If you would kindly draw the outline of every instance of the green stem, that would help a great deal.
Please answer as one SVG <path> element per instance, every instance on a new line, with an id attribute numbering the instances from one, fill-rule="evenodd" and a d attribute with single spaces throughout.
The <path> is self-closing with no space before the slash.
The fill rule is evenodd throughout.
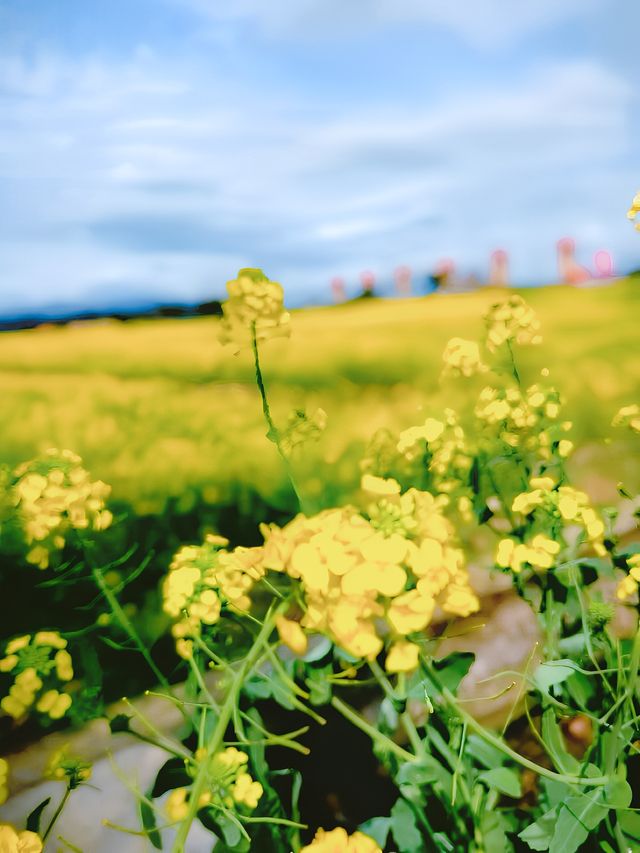
<path id="1" fill-rule="evenodd" d="M 561 774 L 546 768 L 528 759 L 509 747 L 502 739 L 494 735 L 486 729 L 469 714 L 461 708 L 454 695 L 439 681 L 437 673 L 428 661 L 424 661 L 431 677 L 436 683 L 441 692 L 442 697 L 449 706 L 453 708 L 467 726 L 484 740 L 517 763 L 531 770 L 537 774 L 558 782 L 569 784 L 577 784 L 585 786 L 600 787 L 607 785 L 610 781 L 609 776 L 585 777 L 567 774 Z"/>
<path id="2" fill-rule="evenodd" d="M 71 791 L 70 786 L 67 786 L 64 794 L 49 824 L 42 837 L 43 846 L 60 816 L 69 798 Z"/>
<path id="3" fill-rule="evenodd" d="M 206 754 L 201 762 L 189 795 L 188 812 L 179 827 L 173 847 L 173 853 L 183 853 L 191 826 L 200 807 L 199 801 L 207 786 L 210 759 L 220 748 L 243 684 L 252 668 L 261 655 L 264 643 L 273 631 L 276 616 L 289 604 L 285 602 L 266 615 L 263 625 L 247 655 L 236 673 L 226 698 L 221 708 L 215 728 L 206 747 Z"/>
<path id="4" fill-rule="evenodd" d="M 261 397 L 263 414 L 268 427 L 267 437 L 274 443 L 282 460 L 289 480 L 297 500 L 300 510 L 304 512 L 304 502 L 296 485 L 295 480 L 289 459 L 283 449 L 280 438 L 280 434 L 272 418 L 263 377 L 260 364 L 259 353 L 255 324 L 253 322 L 251 330 L 251 334 L 252 350 L 254 359 L 256 383 Z"/>

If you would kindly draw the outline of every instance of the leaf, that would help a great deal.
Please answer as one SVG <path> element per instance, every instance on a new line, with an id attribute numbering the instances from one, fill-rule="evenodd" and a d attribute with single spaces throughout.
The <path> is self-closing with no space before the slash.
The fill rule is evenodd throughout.
<path id="1" fill-rule="evenodd" d="M 618 822 L 624 834 L 635 841 L 640 842 L 640 814 L 636 812 L 628 811 L 618 815 Z"/>
<path id="2" fill-rule="evenodd" d="M 565 681 L 577 671 L 575 665 L 570 659 L 564 659 L 553 661 L 540 664 L 533 675 L 533 682 L 541 693 L 549 695 L 549 688 Z"/>
<path id="3" fill-rule="evenodd" d="M 374 817 L 363 823 L 358 827 L 359 831 L 370 837 L 377 843 L 380 848 L 384 848 L 387 842 L 388 835 L 391 829 L 391 817 Z"/>
<path id="4" fill-rule="evenodd" d="M 520 797 L 522 793 L 520 777 L 515 771 L 505 767 L 499 767 L 482 772 L 478 778 L 490 787 L 506 795 L 515 799 Z"/>
<path id="5" fill-rule="evenodd" d="M 568 753 L 561 730 L 556 720 L 555 713 L 552 708 L 548 708 L 543 712 L 542 719 L 542 737 L 549 755 L 558 771 L 567 774 L 578 774 L 580 766 L 578 761 Z"/>
<path id="6" fill-rule="evenodd" d="M 401 765 L 395 779 L 403 797 L 410 802 L 423 805 L 425 801 L 425 790 L 434 787 L 447 792 L 451 792 L 452 782 L 452 776 L 441 763 L 431 756 L 423 756 L 420 761 L 408 762 Z"/>
<path id="7" fill-rule="evenodd" d="M 328 704 L 331 700 L 332 694 L 332 685 L 328 678 L 332 673 L 332 666 L 331 665 L 321 668 L 309 668 L 307 671 L 306 683 L 309 689 L 310 695 L 309 702 L 315 706 Z"/>
<path id="8" fill-rule="evenodd" d="M 604 799 L 609 808 L 616 809 L 627 809 L 630 805 L 633 797 L 633 793 L 631 788 L 627 781 L 619 778 L 614 778 L 605 786 L 604 793 Z"/>
<path id="9" fill-rule="evenodd" d="M 130 731 L 130 726 L 129 724 L 132 717 L 123 713 L 115 716 L 109 720 L 109 724 L 111 733 L 126 733 Z"/>
<path id="10" fill-rule="evenodd" d="M 157 828 L 157 826 L 154 809 L 144 800 L 139 799 L 139 808 L 142 824 L 152 845 L 158 850 L 162 850 L 162 841 L 160 833 Z"/>
<path id="11" fill-rule="evenodd" d="M 443 686 L 455 695 L 462 680 L 467 674 L 473 663 L 475 658 L 474 653 L 464 652 L 450 654 L 445 658 L 433 662 L 434 668 L 438 671 L 440 680 Z"/>
<path id="12" fill-rule="evenodd" d="M 40 824 L 42 813 L 51 801 L 51 797 L 48 797 L 32 810 L 27 818 L 26 825 L 26 830 L 40 834 Z"/>
<path id="13" fill-rule="evenodd" d="M 318 661 L 325 657 L 331 650 L 332 644 L 328 637 L 321 635 L 316 635 L 310 640 L 308 650 L 302 658 L 303 661 L 310 663 Z"/>
<path id="14" fill-rule="evenodd" d="M 186 771 L 184 761 L 177 757 L 171 757 L 159 770 L 150 794 L 150 798 L 158 798 L 168 791 L 191 784 L 192 779 Z"/>
<path id="15" fill-rule="evenodd" d="M 398 848 L 398 853 L 422 853 L 424 846 L 422 836 L 416 826 L 414 813 L 410 806 L 404 799 L 399 798 L 391 809 L 391 827 L 394 839 Z"/>
<path id="16" fill-rule="evenodd" d="M 554 808 L 544 814 L 534 823 L 530 825 L 518 834 L 518 837 L 528 845 L 530 849 L 537 851 L 547 851 L 551 842 L 557 821 L 558 809 Z"/>
<path id="17" fill-rule="evenodd" d="M 466 742 L 465 753 L 487 768 L 494 768 L 504 763 L 505 759 L 505 754 L 481 738 L 477 735 L 473 733 L 467 736 Z"/>
<path id="18" fill-rule="evenodd" d="M 513 846 L 506 836 L 504 822 L 500 812 L 492 811 L 485 811 L 482 817 L 480 827 L 485 851 L 500 851 L 500 853 L 508 853 L 513 850 Z"/>

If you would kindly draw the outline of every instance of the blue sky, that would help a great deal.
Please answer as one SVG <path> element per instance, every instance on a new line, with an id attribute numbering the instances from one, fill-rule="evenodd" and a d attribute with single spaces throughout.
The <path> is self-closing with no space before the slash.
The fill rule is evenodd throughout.
<path id="1" fill-rule="evenodd" d="M 441 257 L 455 257 L 461 272 L 486 276 L 489 251 L 499 246 L 509 250 L 513 279 L 527 284 L 555 280 L 555 240 L 567 234 L 577 239 L 579 261 L 590 266 L 595 250 L 609 248 L 620 271 L 640 266 L 640 238 L 624 217 L 640 179 L 640 121 L 637 52 L 640 5 L 632 0 L 273 0 L 0 0 L 0 312 L 26 311 L 53 304 L 95 308 L 128 301 L 200 300 L 223 295 L 224 284 L 241 266 L 259 266 L 286 287 L 290 302 L 327 300 L 329 278 L 339 273 L 355 286 L 359 270 L 369 268 L 385 279 L 402 263 L 425 275 Z"/>

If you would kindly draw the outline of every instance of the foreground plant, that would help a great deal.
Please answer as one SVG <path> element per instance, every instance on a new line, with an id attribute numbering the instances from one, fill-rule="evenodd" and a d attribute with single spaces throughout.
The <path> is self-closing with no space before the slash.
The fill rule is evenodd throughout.
<path id="1" fill-rule="evenodd" d="M 571 425 L 562 415 L 563 402 L 546 369 L 525 381 L 517 348 L 541 343 L 540 323 L 532 309 L 517 295 L 490 309 L 481 341 L 451 340 L 444 351 L 443 382 L 463 383 L 465 406 L 436 411 L 397 434 L 375 435 L 362 462 L 360 495 L 350 504 L 309 509 L 295 479 L 291 423 L 280 429 L 270 407 L 260 360 L 261 343 L 290 329 L 280 287 L 257 270 L 242 270 L 230 286 L 222 327 L 224 339 L 251 347 L 268 438 L 277 446 L 302 510 L 285 524 L 262 524 L 263 545 L 236 548 L 216 532 L 177 551 L 162 583 L 162 605 L 186 679 L 183 690 L 171 685 L 118 599 L 122 586 L 109 584 L 109 566 L 100 566 L 85 534 L 79 534 L 86 577 L 94 580 L 120 630 L 143 656 L 160 687 L 152 692 L 180 709 L 183 725 L 169 737 L 135 707 L 111 719 L 112 733 L 126 732 L 167 751 L 167 759 L 149 792 L 130 787 L 139 804 L 142 828 L 108 826 L 145 837 L 159 850 L 171 835 L 173 853 L 184 851 L 196 820 L 217 838 L 216 850 L 333 853 L 542 850 L 571 853 L 588 843 L 608 852 L 632 849 L 640 840 L 631 784 L 638 748 L 640 633 L 623 636 L 613 630 L 615 608 L 637 595 L 639 547 L 619 544 L 613 528 L 614 512 L 601 516 L 585 493 L 569 484 L 565 462 L 572 452 Z M 474 661 L 471 653 L 442 655 L 442 640 L 459 629 L 451 624 L 476 612 L 480 605 L 468 571 L 475 543 L 494 571 L 507 574 L 522 597 L 539 616 L 544 644 L 523 672 L 510 674 L 512 701 L 501 732 L 487 728 L 467 711 L 458 689 Z M 329 707 L 367 736 L 379 764 L 395 785 L 396 799 L 388 814 L 373 815 L 360 826 L 308 827 L 300 817 L 298 799 L 305 775 L 271 766 L 274 747 L 306 755 L 309 728 L 323 725 Z M 30 682 L 12 686 L 1 707 L 19 723 L 32 708 L 57 709 L 59 699 L 44 701 L 42 672 L 70 673 L 62 638 L 48 645 L 28 635 L 10 641 L 0 669 Z M 280 705 L 282 725 L 274 732 L 263 714 L 269 703 Z M 634 428 L 638 408 L 628 405 L 615 422 Z M 519 745 L 509 724 L 520 717 L 530 743 Z M 305 715 L 309 725 L 286 730 L 287 712 Z M 87 511 L 111 522 L 97 493 Z M 501 698 L 488 682 L 486 703 Z M 618 591 L 606 599 L 607 582 Z"/>

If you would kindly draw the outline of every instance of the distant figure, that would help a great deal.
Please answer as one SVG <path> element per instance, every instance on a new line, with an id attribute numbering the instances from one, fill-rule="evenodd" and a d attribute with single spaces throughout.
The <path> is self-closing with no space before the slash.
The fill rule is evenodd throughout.
<path id="1" fill-rule="evenodd" d="M 411 296 L 412 288 L 412 275 L 410 267 L 402 265 L 397 267 L 394 273 L 395 286 L 397 295 L 401 297 Z"/>
<path id="2" fill-rule="evenodd" d="M 592 278 L 590 271 L 576 262 L 575 257 L 575 241 L 571 238 L 563 238 L 557 243 L 558 261 L 558 271 L 560 279 L 563 283 L 574 285 L 582 283 Z"/>
<path id="3" fill-rule="evenodd" d="M 613 261 L 611 254 L 605 250 L 599 250 L 594 254 L 595 277 L 598 278 L 611 278 L 615 275 Z"/>
<path id="4" fill-rule="evenodd" d="M 346 298 L 345 279 L 339 276 L 335 276 L 331 281 L 331 286 L 334 303 L 338 304 L 344 302 Z"/>
<path id="5" fill-rule="evenodd" d="M 361 297 L 372 297 L 375 295 L 374 291 L 376 279 L 374 273 L 370 271 L 363 271 L 360 275 L 360 280 L 362 287 Z"/>
<path id="6" fill-rule="evenodd" d="M 452 286 L 454 279 L 455 265 L 452 259 L 441 259 L 438 263 L 431 277 L 434 287 L 434 291 L 439 292 L 445 290 Z"/>
<path id="7" fill-rule="evenodd" d="M 508 253 L 502 249 L 496 249 L 491 255 L 490 261 L 489 280 L 489 285 L 497 287 L 505 287 L 509 285 L 509 262 Z"/>

